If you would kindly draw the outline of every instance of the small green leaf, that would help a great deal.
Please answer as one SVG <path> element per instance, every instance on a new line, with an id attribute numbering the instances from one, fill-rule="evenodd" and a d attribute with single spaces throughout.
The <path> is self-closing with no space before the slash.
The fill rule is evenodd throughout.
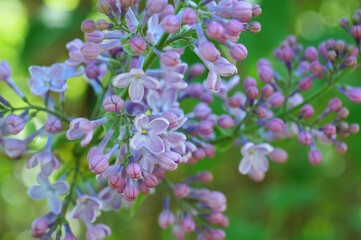
<path id="1" fill-rule="evenodd" d="M 138 55 L 132 51 L 130 47 L 130 44 L 126 44 L 124 45 L 123 46 L 124 51 L 128 53 L 128 54 L 133 56 L 134 55 Z"/>
<path id="2" fill-rule="evenodd" d="M 180 40 L 175 41 L 170 44 L 171 47 L 176 48 L 183 48 L 188 46 L 188 41 L 187 41 L 183 39 L 178 39 Z"/>

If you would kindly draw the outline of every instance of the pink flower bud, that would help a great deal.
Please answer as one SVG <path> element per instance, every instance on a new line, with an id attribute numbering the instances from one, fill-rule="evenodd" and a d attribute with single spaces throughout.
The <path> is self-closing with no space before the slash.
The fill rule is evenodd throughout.
<path id="1" fill-rule="evenodd" d="M 322 128 L 324 134 L 329 137 L 331 137 L 336 134 L 336 127 L 332 124 L 326 124 L 323 128 L 323 130 Z"/>
<path id="2" fill-rule="evenodd" d="M 342 142 L 338 142 L 337 144 L 336 142 L 336 149 L 339 153 L 343 154 L 346 153 L 347 149 L 347 147 L 346 143 Z"/>
<path id="3" fill-rule="evenodd" d="M 143 54 L 146 49 L 146 43 L 144 39 L 140 37 L 136 36 L 133 36 L 130 42 L 130 47 L 133 52 L 137 54 Z"/>
<path id="4" fill-rule="evenodd" d="M 261 24 L 259 22 L 254 21 L 253 23 L 252 21 L 249 25 L 248 29 L 251 33 L 255 34 L 260 32 L 261 30 Z"/>
<path id="5" fill-rule="evenodd" d="M 313 85 L 311 77 L 306 77 L 302 78 L 299 82 L 299 88 L 301 91 L 305 91 L 309 90 L 312 86 Z"/>
<path id="6" fill-rule="evenodd" d="M 258 71 L 258 75 L 261 80 L 266 83 L 272 83 L 274 78 L 274 73 L 272 68 L 268 66 L 261 66 L 263 67 L 259 67 Z"/>
<path id="7" fill-rule="evenodd" d="M 344 119 L 348 117 L 349 113 L 349 110 L 347 108 L 343 107 L 338 111 L 338 115 L 339 117 Z"/>
<path id="8" fill-rule="evenodd" d="M 164 53 L 163 53 L 160 58 L 161 63 L 165 65 L 165 66 L 172 67 L 178 65 L 180 62 L 179 56 L 180 57 L 178 53 L 174 51 L 168 51 Z"/>
<path id="9" fill-rule="evenodd" d="M 233 19 L 232 19 L 228 21 L 225 26 L 225 30 L 227 34 L 234 37 L 238 37 L 244 30 L 243 24 L 237 20 Z"/>
<path id="10" fill-rule="evenodd" d="M 175 239 L 176 238 L 177 240 L 181 240 L 184 239 L 186 234 L 185 232 L 179 224 L 177 224 L 173 226 L 172 233 Z"/>
<path id="11" fill-rule="evenodd" d="M 252 5 L 249 3 L 245 1 L 240 1 L 233 5 L 233 14 L 236 19 L 243 23 L 245 23 L 249 21 L 252 17 Z"/>
<path id="12" fill-rule="evenodd" d="M 62 124 L 61 126 L 61 121 L 57 118 L 51 115 L 47 120 L 44 125 L 45 132 L 46 131 L 50 133 L 54 133 L 52 134 L 59 132 L 61 130 Z"/>
<path id="13" fill-rule="evenodd" d="M 274 91 L 273 87 L 269 84 L 267 84 L 263 86 L 261 91 L 262 93 L 263 98 L 268 98 L 272 95 Z"/>
<path id="14" fill-rule="evenodd" d="M 235 96 L 230 97 L 228 102 L 230 106 L 230 107 L 237 108 L 241 106 L 245 101 L 245 99 L 244 95 L 238 94 L 233 95 Z"/>
<path id="15" fill-rule="evenodd" d="M 169 15 L 173 15 L 174 13 L 174 8 L 172 4 L 167 4 L 165 8 L 163 10 L 159 15 L 162 20 L 165 17 Z"/>
<path id="16" fill-rule="evenodd" d="M 141 177 L 142 173 L 142 171 L 140 165 L 136 163 L 130 163 L 127 167 L 126 169 L 127 173 L 127 175 L 131 178 L 135 179 L 139 179 Z"/>
<path id="17" fill-rule="evenodd" d="M 317 149 L 311 149 L 311 150 L 308 154 L 308 158 L 310 163 L 313 165 L 317 165 L 321 163 L 322 161 L 322 153 Z"/>
<path id="18" fill-rule="evenodd" d="M 247 98 L 251 100 L 255 100 L 258 97 L 259 93 L 258 89 L 255 87 L 249 87 L 246 92 L 246 94 Z"/>
<path id="19" fill-rule="evenodd" d="M 313 116 L 314 114 L 314 110 L 312 106 L 308 104 L 307 104 L 303 106 L 301 110 L 301 116 L 305 118 L 309 118 Z"/>
<path id="20" fill-rule="evenodd" d="M 275 162 L 281 163 L 285 163 L 287 161 L 288 155 L 286 151 L 282 149 L 278 148 L 274 148 L 274 149 L 269 155 L 270 159 Z"/>
<path id="21" fill-rule="evenodd" d="M 221 240 L 225 239 L 226 236 L 224 231 L 221 229 L 216 229 L 212 231 L 212 239 L 215 240 Z"/>
<path id="22" fill-rule="evenodd" d="M 207 145 L 203 146 L 207 158 L 213 158 L 215 155 L 215 150 L 214 146 L 210 144 L 205 144 Z"/>
<path id="23" fill-rule="evenodd" d="M 215 225 L 220 223 L 222 221 L 223 215 L 222 213 L 218 212 L 212 212 L 208 217 L 207 219 L 210 223 L 215 224 Z"/>
<path id="24" fill-rule="evenodd" d="M 204 65 L 199 63 L 195 63 L 197 64 L 194 64 L 190 67 L 189 74 L 190 77 L 193 77 L 201 75 L 204 73 L 205 69 Z"/>
<path id="25" fill-rule="evenodd" d="M 257 117 L 261 119 L 263 119 L 267 117 L 267 109 L 264 107 L 261 106 L 257 108 L 254 112 Z"/>
<path id="26" fill-rule="evenodd" d="M 100 19 L 96 21 L 95 26 L 96 24 L 96 29 L 103 31 L 109 29 L 111 27 L 111 23 L 110 25 L 105 19 Z"/>
<path id="27" fill-rule="evenodd" d="M 195 229 L 195 223 L 192 217 L 187 214 L 186 215 L 183 219 L 182 218 L 181 225 L 182 229 L 186 232 L 193 232 Z"/>
<path id="28" fill-rule="evenodd" d="M 201 171 L 203 172 L 199 172 L 197 175 L 199 180 L 204 183 L 209 183 L 213 180 L 213 176 L 212 173 L 211 173 L 207 171 Z"/>
<path id="29" fill-rule="evenodd" d="M 199 160 L 203 160 L 205 157 L 205 152 L 202 148 L 198 148 L 193 152 L 193 156 L 197 161 Z"/>
<path id="30" fill-rule="evenodd" d="M 226 198 L 223 193 L 217 191 L 213 191 L 208 194 L 205 194 L 203 197 L 208 206 L 215 211 L 223 211 L 225 210 L 227 201 Z"/>
<path id="31" fill-rule="evenodd" d="M 245 59 L 246 58 L 248 53 L 247 49 L 244 45 L 239 43 L 240 44 L 236 44 L 230 48 L 230 54 L 233 59 L 237 61 L 241 61 Z"/>
<path id="32" fill-rule="evenodd" d="M 145 177 L 144 180 L 145 185 L 150 188 L 153 188 L 158 185 L 158 178 L 154 175 L 149 175 Z"/>
<path id="33" fill-rule="evenodd" d="M 211 112 L 211 110 L 208 105 L 209 104 L 204 103 L 200 102 L 202 103 L 197 104 L 194 109 L 194 111 L 193 109 L 196 118 L 199 119 L 206 119 L 210 116 Z"/>
<path id="34" fill-rule="evenodd" d="M 81 48 L 81 52 L 84 58 L 91 60 L 95 59 L 99 56 L 100 52 L 100 48 L 99 48 L 98 44 L 91 42 L 87 42 L 83 44 Z"/>
<path id="35" fill-rule="evenodd" d="M 162 20 L 161 25 L 164 31 L 165 32 L 169 34 L 173 34 L 173 33 L 177 32 L 180 27 L 180 21 L 177 16 L 173 15 L 168 15 Z"/>
<path id="36" fill-rule="evenodd" d="M 174 188 L 173 188 L 175 196 L 178 198 L 186 198 L 189 194 L 189 192 L 190 190 L 188 185 L 181 183 L 179 184 L 174 185 Z"/>
<path id="37" fill-rule="evenodd" d="M 222 128 L 227 129 L 233 127 L 234 123 L 233 118 L 229 115 L 221 115 L 218 119 L 218 125 Z"/>
<path id="38" fill-rule="evenodd" d="M 86 40 L 89 42 L 91 42 L 99 44 L 102 42 L 103 42 L 104 38 L 104 32 L 102 31 L 96 30 L 90 33 L 86 33 Z"/>
<path id="39" fill-rule="evenodd" d="M 167 4 L 167 0 L 148 0 L 147 3 L 147 11 L 149 11 L 150 16 L 154 14 L 155 13 L 159 13 L 163 11 Z"/>
<path id="40" fill-rule="evenodd" d="M 87 77 L 91 79 L 98 79 L 98 78 L 100 75 L 100 71 L 99 67 L 95 64 L 90 64 L 86 66 L 85 72 Z"/>
<path id="41" fill-rule="evenodd" d="M 163 229 L 167 229 L 168 227 L 174 223 L 175 219 L 175 218 L 172 212 L 167 209 L 163 209 L 158 218 L 158 222 L 159 226 Z"/>
<path id="42" fill-rule="evenodd" d="M 96 25 L 94 21 L 90 19 L 87 19 L 83 21 L 81 25 L 81 30 L 85 33 L 90 33 L 94 31 L 96 27 Z"/>
<path id="43" fill-rule="evenodd" d="M 95 156 L 89 161 L 89 168 L 93 173 L 97 174 L 97 175 L 102 173 L 109 167 L 109 163 L 107 158 L 102 154 L 99 154 Z"/>
<path id="44" fill-rule="evenodd" d="M 292 61 L 293 55 L 293 50 L 289 47 L 283 47 L 285 48 L 281 48 L 280 57 L 284 62 L 289 63 Z"/>
<path id="45" fill-rule="evenodd" d="M 103 104 L 104 109 L 108 112 L 115 112 L 120 113 L 122 108 L 123 108 L 124 102 L 121 98 L 115 95 L 111 95 L 113 96 L 109 96 L 104 99 Z"/>
<path id="46" fill-rule="evenodd" d="M 48 228 L 48 219 L 45 217 L 41 217 L 34 220 L 31 226 L 31 235 L 35 238 L 41 238 L 46 232 Z"/>
<path id="47" fill-rule="evenodd" d="M 272 94 L 269 99 L 269 103 L 270 103 L 272 107 L 277 107 L 281 106 L 284 102 L 285 101 L 285 97 L 283 96 L 281 92 L 276 92 Z"/>
<path id="48" fill-rule="evenodd" d="M 126 186 L 127 186 L 126 181 L 122 181 L 120 186 L 119 187 L 115 189 L 119 194 L 122 194 L 123 193 Z"/>
<path id="49" fill-rule="evenodd" d="M 272 132 L 275 133 L 282 131 L 284 127 L 284 123 L 281 119 L 277 118 L 274 118 L 270 120 L 267 124 L 268 129 Z"/>
<path id="50" fill-rule="evenodd" d="M 312 141 L 312 137 L 311 133 L 310 133 L 306 131 L 301 131 L 298 136 L 298 140 L 300 144 L 305 145 L 310 145 Z"/>
<path id="51" fill-rule="evenodd" d="M 199 132 L 204 135 L 208 135 L 212 133 L 213 131 L 214 126 L 213 122 L 206 120 L 204 120 L 200 122 L 199 127 Z"/>
<path id="52" fill-rule="evenodd" d="M 14 114 L 9 114 L 6 120 L 6 124 L 11 134 L 16 135 L 24 129 L 25 123 L 24 119 L 21 117 Z"/>
<path id="53" fill-rule="evenodd" d="M 158 163 L 161 168 L 167 171 L 174 171 L 178 167 L 177 163 L 181 161 L 182 157 L 177 153 L 171 151 L 167 151 L 163 153 L 158 157 Z M 158 175 L 157 177 L 159 178 Z"/>
<path id="54" fill-rule="evenodd" d="M 224 33 L 224 29 L 222 25 L 216 22 L 211 22 L 207 27 L 206 33 L 208 37 L 214 40 L 220 39 L 221 37 Z"/>
<path id="55" fill-rule="evenodd" d="M 111 175 L 108 180 L 108 184 L 111 188 L 115 189 L 121 187 L 123 180 L 121 177 L 122 176 L 116 175 Z"/>
<path id="56" fill-rule="evenodd" d="M 351 68 L 356 66 L 357 64 L 357 57 L 352 55 L 348 56 L 347 56 L 343 64 L 347 67 L 351 67 Z"/>
<path id="57" fill-rule="evenodd" d="M 361 103 L 361 88 L 352 88 L 348 90 L 346 94 L 350 101 L 352 101 L 354 103 Z"/>
<path id="58" fill-rule="evenodd" d="M 351 134 L 355 134 L 359 132 L 360 126 L 359 128 L 359 124 L 355 123 L 353 124 L 351 124 L 349 130 Z"/>
<path id="59" fill-rule="evenodd" d="M 360 39 L 361 37 L 361 27 L 360 25 L 356 25 L 352 27 L 351 31 L 351 35 L 356 39 Z"/>
<path id="60" fill-rule="evenodd" d="M 304 55 L 304 56 L 306 59 L 307 60 L 312 62 L 313 61 L 317 60 L 318 58 L 318 54 L 317 49 L 311 46 L 307 48 L 306 49 Z"/>
<path id="61" fill-rule="evenodd" d="M 220 53 L 216 47 L 215 47 L 213 43 L 206 41 L 208 42 L 201 43 L 199 46 L 199 53 L 201 57 L 208 61 L 214 62 L 220 58 Z"/>
<path id="62" fill-rule="evenodd" d="M 252 17 L 256 18 L 257 17 L 261 15 L 262 11 L 262 10 L 258 4 L 252 4 Z"/>
<path id="63" fill-rule="evenodd" d="M 106 15 L 110 15 L 111 9 L 111 5 L 109 0 L 98 0 L 97 7 L 100 12 Z"/>
<path id="64" fill-rule="evenodd" d="M 246 77 L 243 83 L 244 88 L 247 89 L 250 87 L 257 87 L 257 82 L 254 78 L 250 77 Z"/>
<path id="65" fill-rule="evenodd" d="M 138 195 L 138 189 L 135 187 L 131 185 L 129 185 L 125 187 L 123 192 L 124 194 L 125 199 L 128 201 L 135 201 Z"/>
<path id="66" fill-rule="evenodd" d="M 194 10 L 190 8 L 186 8 L 183 12 L 182 16 L 182 20 L 183 24 L 185 24 L 192 25 L 196 23 L 197 19 L 197 14 Z"/>
<path id="67" fill-rule="evenodd" d="M 146 186 L 146 185 L 143 180 L 139 180 L 138 183 L 138 188 L 139 192 L 146 195 L 147 194 L 149 194 L 150 190 L 150 188 Z"/>
<path id="68" fill-rule="evenodd" d="M 10 66 L 7 61 L 4 60 L 0 62 L 0 81 L 7 81 L 11 76 L 11 72 L 12 74 Z"/>
<path id="69" fill-rule="evenodd" d="M 340 110 L 342 106 L 342 103 L 339 98 L 333 98 L 329 100 L 328 105 L 328 109 L 333 112 L 336 112 Z"/>
<path id="70" fill-rule="evenodd" d="M 318 74 L 322 73 L 323 69 L 322 64 L 317 60 L 316 60 L 312 62 L 310 66 L 310 68 L 312 72 L 312 73 L 317 74 Z"/>

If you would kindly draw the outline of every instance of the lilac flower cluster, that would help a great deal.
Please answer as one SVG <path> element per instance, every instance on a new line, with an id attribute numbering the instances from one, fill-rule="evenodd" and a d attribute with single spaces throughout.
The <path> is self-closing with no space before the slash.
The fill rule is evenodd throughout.
<path id="1" fill-rule="evenodd" d="M 205 171 L 174 184 L 165 176 L 165 172 L 177 170 L 179 164 L 193 164 L 206 158 L 213 158 L 218 150 L 240 145 L 242 157 L 238 169 L 241 174 L 246 174 L 255 181 L 261 181 L 270 167 L 268 160 L 285 163 L 288 156 L 285 150 L 272 147 L 271 143 L 276 140 L 297 136 L 299 143 L 307 148 L 310 164 L 320 164 L 323 156 L 316 146 L 317 140 L 334 145 L 341 154 L 347 151 L 347 145 L 342 139 L 359 131 L 359 125 L 345 122 L 348 112 L 338 97 L 333 97 L 319 114 L 310 102 L 335 87 L 354 103 L 361 103 L 361 89 L 356 86 L 340 85 L 339 82 L 347 71 L 359 68 L 358 62 L 360 46 L 360 10 L 356 11 L 352 28 L 346 19 L 341 19 L 341 25 L 355 38 L 356 46 L 340 40 L 329 40 L 320 44 L 318 48 L 310 47 L 303 49 L 294 36 L 288 37 L 274 52 L 274 57 L 285 66 L 286 77 L 266 59 L 258 60 L 258 78 L 248 77 L 242 80 L 243 89 L 236 88 L 241 81 L 234 64 L 222 56 L 219 45 L 229 49 L 232 61 L 243 61 L 249 52 L 238 40 L 242 32 L 258 33 L 262 25 L 252 20 L 263 12 L 259 6 L 246 1 L 226 0 L 214 1 L 204 0 L 199 3 L 188 1 L 147 0 L 144 9 L 141 1 L 125 0 L 99 0 L 96 8 L 109 19 L 84 20 L 81 27 L 87 41 L 76 39 L 67 44 L 69 56 L 65 62 L 48 66 L 30 66 L 29 90 L 32 94 L 42 98 L 43 106 L 31 104 L 11 78 L 11 68 L 5 60 L 0 63 L 0 80 L 7 84 L 23 101 L 26 106 L 16 107 L 0 95 L 0 141 L 2 149 L 11 158 L 19 158 L 30 150 L 37 150 L 28 160 L 28 168 L 40 167 L 37 179 L 39 184 L 29 188 L 28 195 L 35 200 L 47 199 L 48 213 L 34 221 L 31 228 L 33 238 L 49 239 L 55 234 L 56 239 L 75 239 L 68 218 L 80 219 L 86 227 L 86 239 L 103 239 L 112 233 L 108 226 L 95 222 L 101 211 L 118 210 L 122 207 L 130 207 L 141 195 L 156 194 L 155 188 L 160 184 L 167 186 L 164 196 L 164 207 L 159 216 L 159 226 L 164 229 L 171 226 L 175 239 L 184 239 L 186 233 L 196 232 L 198 239 L 225 239 L 225 233 L 221 228 L 227 227 L 228 219 L 223 214 L 226 209 L 226 197 L 220 192 L 190 186 L 196 181 L 207 183 L 212 180 L 212 175 Z M 67 81 L 76 76 L 83 76 L 98 98 L 90 115 L 73 118 L 64 114 L 64 94 L 67 89 Z M 39 112 L 45 112 L 47 116 L 41 127 L 23 139 L 16 137 Z M 62 161 L 58 149 L 65 139 L 72 140 L 65 143 L 72 146 L 72 161 Z M 183 53 L 190 49 L 201 61 L 190 66 L 181 60 Z M 34 138 L 45 139 L 46 144 L 41 150 L 30 144 Z M 222 113 L 216 113 L 211 106 L 216 98 L 222 102 Z M 196 102 L 191 111 L 184 111 L 182 103 L 190 99 Z M 324 82 L 324 86 L 314 90 L 314 81 Z M 90 171 L 84 173 L 84 162 Z M 208 74 L 204 82 L 200 82 L 204 74 Z"/>

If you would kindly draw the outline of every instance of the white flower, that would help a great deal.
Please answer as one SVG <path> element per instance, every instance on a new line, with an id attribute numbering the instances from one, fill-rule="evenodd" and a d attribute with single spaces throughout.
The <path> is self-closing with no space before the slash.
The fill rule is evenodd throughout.
<path id="1" fill-rule="evenodd" d="M 266 156 L 273 151 L 273 147 L 270 144 L 264 143 L 259 144 L 255 145 L 252 143 L 248 142 L 241 148 L 241 152 L 243 156 L 243 157 L 239 165 L 239 172 L 242 174 L 247 174 L 253 169 L 258 172 L 266 172 L 268 169 L 269 165 Z"/>

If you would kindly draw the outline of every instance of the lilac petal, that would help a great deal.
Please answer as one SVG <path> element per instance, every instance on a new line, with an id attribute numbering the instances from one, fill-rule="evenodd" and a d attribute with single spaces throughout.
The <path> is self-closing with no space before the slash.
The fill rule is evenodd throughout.
<path id="1" fill-rule="evenodd" d="M 132 101 L 137 103 L 141 101 L 144 95 L 144 88 L 143 81 L 139 80 L 140 79 L 135 79 L 135 80 L 131 82 L 129 89 L 129 95 Z"/>
<path id="2" fill-rule="evenodd" d="M 110 206 L 115 210 L 119 210 L 122 204 L 122 197 L 121 199 L 120 195 L 116 194 L 117 195 L 113 196 L 112 200 L 110 202 Z"/>
<path id="3" fill-rule="evenodd" d="M 79 129 L 69 129 L 66 134 L 67 135 L 67 139 L 69 140 L 73 140 L 81 138 L 85 135 L 85 133 Z"/>
<path id="4" fill-rule="evenodd" d="M 273 151 L 273 147 L 269 144 L 265 143 L 260 143 L 262 144 L 257 144 L 257 145 L 253 147 L 254 151 L 258 153 L 258 154 L 265 155 L 266 155 L 272 152 Z"/>
<path id="5" fill-rule="evenodd" d="M 86 207 L 83 212 L 83 215 L 85 219 L 89 222 L 94 222 L 96 218 L 95 212 L 93 208 L 87 207 Z"/>
<path id="6" fill-rule="evenodd" d="M 61 79 L 63 75 L 64 71 L 63 65 L 61 64 L 55 64 L 51 66 L 50 65 L 48 72 L 49 70 L 48 75 L 48 77 L 52 80 L 54 80 Z"/>
<path id="7" fill-rule="evenodd" d="M 241 154 L 244 156 L 248 154 L 248 150 L 252 147 L 254 146 L 254 144 L 250 142 L 248 142 L 244 144 L 241 149 Z"/>
<path id="8" fill-rule="evenodd" d="M 257 172 L 265 172 L 267 171 L 269 167 L 269 163 L 266 157 L 262 156 L 256 156 L 251 160 L 254 168 Z"/>
<path id="9" fill-rule="evenodd" d="M 158 111 L 158 105 L 161 101 L 161 99 L 159 93 L 156 91 L 149 91 L 149 92 L 146 97 L 147 102 L 149 107 L 154 111 Z"/>
<path id="10" fill-rule="evenodd" d="M 160 84 L 159 81 L 152 77 L 147 76 L 143 76 L 142 78 L 144 86 L 148 89 L 150 89 L 155 90 L 160 88 Z"/>
<path id="11" fill-rule="evenodd" d="M 134 121 L 134 124 L 137 130 L 141 131 L 144 128 L 148 125 L 149 121 L 149 120 L 148 116 L 144 115 L 145 114 L 141 114 L 137 116 L 136 117 Z"/>
<path id="12" fill-rule="evenodd" d="M 29 69 L 30 74 L 33 78 L 41 80 L 45 78 L 47 74 L 42 67 L 36 66 L 30 66 Z"/>
<path id="13" fill-rule="evenodd" d="M 49 181 L 48 177 L 40 173 L 39 175 L 38 173 L 37 180 L 39 184 L 39 185 L 50 188 L 51 186 L 50 182 Z"/>
<path id="14" fill-rule="evenodd" d="M 27 168 L 30 169 L 38 165 L 39 161 L 38 163 L 38 155 L 36 155 L 38 154 L 34 155 L 28 160 L 27 164 Z"/>
<path id="15" fill-rule="evenodd" d="M 48 198 L 47 202 L 49 210 L 53 213 L 58 214 L 61 212 L 62 207 L 62 203 L 59 197 L 55 192 L 51 192 L 48 196 Z"/>
<path id="16" fill-rule="evenodd" d="M 182 133 L 176 132 L 171 132 L 167 134 L 166 139 L 172 146 L 172 147 L 176 147 L 181 145 L 184 144 L 185 140 L 186 140 L 186 136 Z"/>
<path id="17" fill-rule="evenodd" d="M 238 169 L 241 174 L 247 174 L 251 169 L 251 162 L 249 158 L 243 158 L 240 163 L 239 165 L 239 169 Z"/>
<path id="18" fill-rule="evenodd" d="M 144 137 L 141 133 L 137 132 L 139 133 L 136 133 L 130 141 L 130 146 L 133 150 L 137 150 L 141 149 L 144 145 Z"/>
<path id="19" fill-rule="evenodd" d="M 67 86 L 68 87 L 64 80 L 60 80 L 58 81 L 53 81 L 51 82 L 51 86 L 49 88 L 51 91 L 61 93 L 67 90 Z"/>
<path id="20" fill-rule="evenodd" d="M 156 154 L 156 153 L 160 153 L 165 151 L 165 148 L 163 140 L 158 136 L 153 134 L 149 134 L 146 138 L 145 136 L 145 145 L 149 151 Z"/>
<path id="21" fill-rule="evenodd" d="M 47 92 L 49 89 L 42 81 L 34 78 L 30 78 L 29 81 L 30 89 L 33 95 L 39 96 Z"/>
<path id="22" fill-rule="evenodd" d="M 68 191 L 69 189 L 69 185 L 66 181 L 60 180 L 56 182 L 52 185 L 52 188 L 55 190 L 57 190 L 55 191 L 61 195 L 65 195 Z"/>
<path id="23" fill-rule="evenodd" d="M 149 131 L 153 134 L 158 135 L 163 134 L 167 129 L 169 125 L 169 123 L 167 119 L 163 118 L 156 118 L 149 123 L 148 128 L 149 126 Z"/>
<path id="24" fill-rule="evenodd" d="M 173 107 L 174 104 L 177 100 L 177 93 L 175 89 L 169 89 L 162 93 L 163 106 L 164 105 L 170 107 L 168 108 Z"/>
<path id="25" fill-rule="evenodd" d="M 36 185 L 31 187 L 30 187 L 28 191 L 28 194 L 31 198 L 35 200 L 39 200 L 43 199 L 47 196 L 48 190 L 48 189 L 42 186 Z"/>
<path id="26" fill-rule="evenodd" d="M 93 135 L 93 130 L 89 131 L 86 135 L 84 135 L 81 141 L 81 146 L 84 147 L 89 144 L 92 139 Z"/>
<path id="27" fill-rule="evenodd" d="M 80 204 L 81 205 L 77 204 L 72 210 L 69 215 L 70 215 L 70 217 L 75 219 L 79 218 L 82 213 L 83 213 L 83 208 L 84 210 L 85 206 Z"/>
<path id="28" fill-rule="evenodd" d="M 120 88 L 124 88 L 128 86 L 130 83 L 130 82 L 134 80 L 134 78 L 133 74 L 127 73 L 123 73 L 118 75 L 113 79 L 113 86 Z"/>
<path id="29" fill-rule="evenodd" d="M 209 90 L 213 92 L 219 92 L 219 91 L 221 87 L 221 80 L 219 76 L 218 76 L 214 70 L 211 70 L 209 73 L 206 81 L 206 85 Z"/>
<path id="30" fill-rule="evenodd" d="M 237 69 L 234 65 L 230 64 L 219 64 L 214 67 L 214 70 L 218 75 L 223 76 L 225 77 L 230 76 L 237 73 Z"/>
<path id="31" fill-rule="evenodd" d="M 47 162 L 49 163 L 41 164 L 41 173 L 45 175 L 46 176 L 50 176 L 53 170 L 53 167 L 51 162 Z"/>

